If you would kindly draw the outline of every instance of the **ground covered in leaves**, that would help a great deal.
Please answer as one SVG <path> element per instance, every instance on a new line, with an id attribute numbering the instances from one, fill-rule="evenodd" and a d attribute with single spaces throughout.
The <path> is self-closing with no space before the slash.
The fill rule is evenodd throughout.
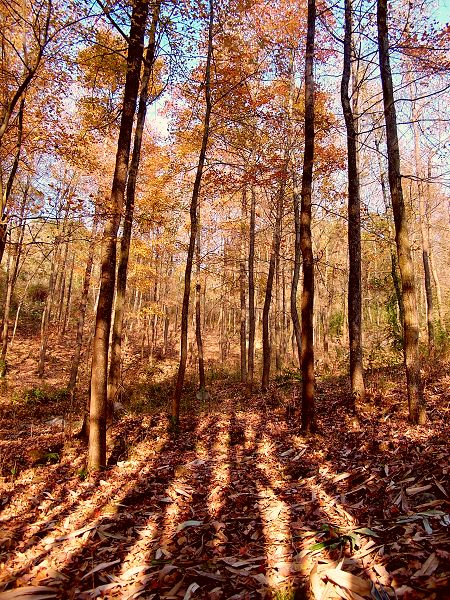
<path id="1" fill-rule="evenodd" d="M 165 410 L 140 415 L 128 409 L 109 431 L 110 457 L 108 470 L 91 477 L 85 470 L 85 447 L 76 439 L 73 419 L 62 418 L 73 408 L 61 394 L 1 401 L 0 598 L 125 598 L 210 599 L 305 598 L 450 599 L 450 524 L 448 420 L 450 408 L 449 378 L 445 365 L 437 364 L 427 377 L 428 426 L 416 427 L 408 424 L 401 368 L 370 373 L 367 404 L 361 408 L 360 427 L 355 430 L 347 416 L 348 391 L 344 380 L 329 378 L 318 382 L 318 434 L 307 439 L 300 435 L 296 381 L 281 378 L 267 394 L 247 398 L 239 383 L 215 381 L 210 400 L 201 410 L 195 406 L 195 393 L 183 416 L 180 435 L 169 435 Z"/>

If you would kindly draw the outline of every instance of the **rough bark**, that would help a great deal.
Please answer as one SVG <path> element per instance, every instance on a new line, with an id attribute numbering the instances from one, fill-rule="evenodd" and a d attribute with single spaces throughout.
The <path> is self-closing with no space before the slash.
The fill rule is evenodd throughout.
<path id="1" fill-rule="evenodd" d="M 154 8 L 145 59 L 145 63 L 143 71 L 132 154 L 127 183 L 124 222 L 120 248 L 119 262 L 117 276 L 117 285 L 114 312 L 108 380 L 108 417 L 112 418 L 114 403 L 117 399 L 120 378 L 121 366 L 123 325 L 127 280 L 128 264 L 131 239 L 137 177 L 139 168 L 143 135 L 146 117 L 149 92 L 149 84 L 155 57 L 155 50 L 156 30 L 159 18 L 160 8 L 160 1 Z"/>
<path id="2" fill-rule="evenodd" d="M 96 317 L 93 345 L 93 354 L 91 378 L 89 448 L 88 459 L 88 470 L 96 470 L 106 465 L 106 428 L 108 351 L 115 283 L 116 259 L 116 238 L 121 218 L 129 160 L 131 138 L 138 93 L 143 50 L 144 36 L 148 11 L 148 0 L 136 0 L 132 11 L 127 60 L 126 77 L 122 112 L 108 217 L 104 228 L 101 264 L 101 282 Z"/>
<path id="3" fill-rule="evenodd" d="M 180 357 L 177 378 L 172 405 L 172 422 L 175 427 L 179 425 L 180 404 L 185 375 L 187 359 L 188 321 L 191 280 L 192 269 L 197 233 L 198 222 L 197 215 L 197 207 L 206 155 L 209 133 L 212 106 L 211 97 L 211 70 L 213 38 L 214 9 L 213 0 L 209 1 L 209 18 L 208 41 L 207 60 L 205 70 L 204 88 L 206 105 L 203 123 L 202 141 L 191 200 L 190 211 L 190 234 L 184 281 L 184 290 L 182 307 L 181 326 Z"/>
<path id="4" fill-rule="evenodd" d="M 347 134 L 348 209 L 348 240 L 349 262 L 348 297 L 348 308 L 350 364 L 350 377 L 352 401 L 351 411 L 355 412 L 357 405 L 364 400 L 365 394 L 363 367 L 362 334 L 362 296 L 361 273 L 361 229 L 360 206 L 360 187 L 357 154 L 357 126 L 350 100 L 350 84 L 352 57 L 352 0 L 345 0 L 344 66 L 341 87 L 341 99 Z"/>
<path id="5" fill-rule="evenodd" d="M 305 142 L 301 194 L 300 227 L 300 239 L 303 268 L 303 279 L 301 309 L 301 343 L 302 403 L 302 431 L 309 433 L 315 429 L 315 397 L 314 349 L 313 330 L 314 290 L 314 267 L 311 228 L 312 198 L 312 182 L 314 158 L 314 138 L 315 134 L 314 119 L 314 53 L 316 9 L 315 0 L 308 0 L 307 34 L 305 58 Z"/>
<path id="6" fill-rule="evenodd" d="M 395 228 L 395 233 L 399 267 L 402 284 L 402 291 L 404 314 L 403 328 L 404 332 L 404 359 L 406 371 L 409 405 L 409 415 L 412 423 L 423 424 L 426 420 L 426 415 L 420 371 L 420 365 L 418 341 L 419 337 L 419 327 L 414 275 L 406 212 L 404 202 L 401 182 L 400 159 L 392 77 L 389 55 L 389 47 L 387 17 L 387 0 L 377 0 L 377 15 L 379 58 L 382 84 L 388 160 L 388 173 Z"/>

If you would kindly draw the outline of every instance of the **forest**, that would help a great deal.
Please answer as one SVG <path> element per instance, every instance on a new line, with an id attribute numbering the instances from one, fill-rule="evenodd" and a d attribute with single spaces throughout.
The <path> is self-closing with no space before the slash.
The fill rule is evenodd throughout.
<path id="1" fill-rule="evenodd" d="M 450 498 L 449 447 L 450 387 L 450 11 L 445 0 L 179 0 L 0 0 L 0 600 L 26 599 L 317 600 L 450 599 Z"/>

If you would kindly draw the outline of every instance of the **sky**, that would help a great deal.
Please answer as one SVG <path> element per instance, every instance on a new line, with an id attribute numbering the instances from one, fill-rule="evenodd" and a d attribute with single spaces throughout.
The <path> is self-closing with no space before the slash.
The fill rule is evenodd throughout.
<path id="1" fill-rule="evenodd" d="M 441 24 L 445 24 L 450 22 L 450 0 L 439 0 L 437 4 L 438 6 L 436 13 L 436 17 Z"/>

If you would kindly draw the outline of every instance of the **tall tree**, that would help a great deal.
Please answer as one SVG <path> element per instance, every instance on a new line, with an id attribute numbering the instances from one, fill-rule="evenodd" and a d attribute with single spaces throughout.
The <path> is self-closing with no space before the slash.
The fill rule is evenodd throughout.
<path id="1" fill-rule="evenodd" d="M 316 7 L 315 0 L 308 0 L 307 33 L 305 56 L 305 116 L 304 123 L 305 139 L 301 193 L 300 228 L 300 238 L 303 266 L 303 281 L 301 307 L 301 363 L 302 385 L 302 430 L 308 434 L 315 429 L 315 384 L 314 361 L 313 321 L 314 301 L 314 265 L 311 230 L 312 198 L 312 184 L 314 160 L 314 139 L 315 135 L 314 112 L 314 60 Z"/>
<path id="2" fill-rule="evenodd" d="M 133 149 L 128 178 L 127 182 L 125 211 L 117 277 L 117 286 L 114 313 L 114 319 L 112 335 L 110 363 L 108 379 L 108 412 L 112 414 L 115 401 L 117 397 L 120 378 L 120 372 L 122 348 L 122 337 L 128 267 L 135 199 L 136 186 L 141 154 L 141 149 L 147 110 L 150 81 L 155 58 L 156 32 L 159 16 L 161 3 L 160 1 L 154 6 L 148 44 L 145 56 L 145 61 L 142 78 L 140 96 L 135 128 Z"/>
<path id="3" fill-rule="evenodd" d="M 287 161 L 285 156 L 283 171 L 279 190 L 277 191 L 275 211 L 275 220 L 269 266 L 263 309 L 262 322 L 263 331 L 262 333 L 263 355 L 262 382 L 261 386 L 263 391 L 267 390 L 269 383 L 271 360 L 271 348 L 269 330 L 269 315 L 272 297 L 273 284 L 277 259 L 280 251 L 281 237 L 281 227 L 285 189 L 286 169 L 285 169 Z"/>
<path id="4" fill-rule="evenodd" d="M 248 301 L 249 323 L 248 346 L 248 356 L 247 387 L 248 392 L 251 393 L 253 387 L 254 369 L 255 347 L 256 314 L 255 305 L 255 241 L 256 219 L 256 192 L 252 181 L 251 190 L 250 212 L 249 233 L 248 271 Z"/>
<path id="5" fill-rule="evenodd" d="M 93 471 L 106 465 L 106 436 L 108 348 L 112 316 L 112 308 L 115 286 L 116 254 L 116 239 L 122 212 L 128 168 L 132 130 L 138 95 L 144 40 L 148 11 L 148 0 L 137 0 L 133 3 L 127 57 L 126 77 L 114 175 L 109 206 L 109 215 L 105 223 L 101 261 L 101 281 L 94 334 L 91 382 L 88 468 Z"/>
<path id="6" fill-rule="evenodd" d="M 387 0 L 377 0 L 377 18 L 379 61 L 382 86 L 386 134 L 388 165 L 388 174 L 395 228 L 395 233 L 399 267 L 402 285 L 403 307 L 404 320 L 403 324 L 404 336 L 403 343 L 409 402 L 409 415 L 412 422 L 418 424 L 424 424 L 426 420 L 426 415 L 420 371 L 419 346 L 419 326 L 413 266 L 406 211 L 403 196 L 400 165 L 400 156 L 392 75 L 390 63 L 387 12 Z"/>
<path id="7" fill-rule="evenodd" d="M 212 108 L 211 89 L 211 68 L 213 49 L 214 1 L 209 0 L 209 14 L 208 37 L 207 56 L 204 79 L 205 109 L 203 124 L 202 140 L 190 205 L 190 233 L 184 280 L 184 290 L 182 307 L 180 353 L 180 358 L 172 405 L 172 421 L 174 426 L 178 427 L 180 411 L 180 404 L 185 375 L 187 359 L 188 323 L 191 280 L 193 261 L 197 236 L 198 220 L 198 202 L 210 130 L 210 121 Z"/>
<path id="8" fill-rule="evenodd" d="M 361 274 L 361 232 L 359 171 L 357 156 L 357 126 L 350 99 L 350 82 L 353 48 L 352 50 L 353 17 L 352 0 L 345 0 L 344 66 L 341 87 L 341 98 L 347 133 L 347 153 L 348 191 L 348 240 L 349 262 L 348 297 L 348 313 L 350 357 L 350 376 L 352 400 L 352 409 L 354 413 L 357 405 L 364 400 L 365 392 L 363 370 L 362 341 L 362 297 Z M 353 90 L 354 95 L 357 90 Z"/>

